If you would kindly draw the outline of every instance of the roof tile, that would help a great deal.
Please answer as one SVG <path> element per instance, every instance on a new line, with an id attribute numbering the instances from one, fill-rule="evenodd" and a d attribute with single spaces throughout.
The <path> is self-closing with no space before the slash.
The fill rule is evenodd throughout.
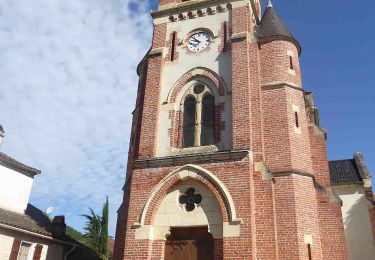
<path id="1" fill-rule="evenodd" d="M 363 180 L 361 176 L 357 165 L 355 160 L 353 159 L 349 159 L 347 160 L 343 160 L 329 161 L 329 167 L 330 171 L 331 183 L 333 185 L 354 184 L 359 184 L 363 183 Z"/>

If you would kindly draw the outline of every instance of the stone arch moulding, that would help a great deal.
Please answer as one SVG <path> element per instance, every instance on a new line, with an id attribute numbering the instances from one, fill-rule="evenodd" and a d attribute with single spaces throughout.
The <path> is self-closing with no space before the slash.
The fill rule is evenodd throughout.
<path id="1" fill-rule="evenodd" d="M 183 88 L 187 83 L 195 78 L 199 77 L 203 77 L 211 81 L 216 88 L 220 96 L 224 96 L 226 93 L 226 88 L 225 84 L 223 80 L 218 74 L 211 70 L 207 68 L 201 67 L 197 67 L 187 72 L 179 78 L 177 82 L 174 85 L 168 95 L 168 103 L 175 103 L 179 94 Z"/>
<path id="2" fill-rule="evenodd" d="M 137 228 L 145 226 L 148 226 L 147 220 L 153 212 L 151 211 L 156 211 L 158 209 L 151 208 L 153 204 L 155 207 L 155 199 L 157 199 L 160 192 L 167 192 L 169 188 L 180 182 L 191 178 L 199 181 L 203 181 L 199 179 L 202 178 L 212 184 L 213 184 L 215 190 L 216 190 L 215 194 L 219 193 L 224 205 L 223 205 L 226 211 L 228 224 L 233 225 L 238 225 L 242 223 L 242 220 L 237 218 L 234 203 L 232 198 L 229 192 L 223 183 L 213 174 L 209 171 L 201 167 L 189 164 L 175 170 L 170 173 L 165 177 L 154 187 L 150 193 L 144 206 L 140 218 L 139 223 L 134 223 L 133 228 Z"/>

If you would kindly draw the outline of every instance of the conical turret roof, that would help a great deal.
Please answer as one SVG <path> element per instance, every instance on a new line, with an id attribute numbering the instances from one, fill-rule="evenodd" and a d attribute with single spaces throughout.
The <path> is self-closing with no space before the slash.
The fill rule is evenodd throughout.
<path id="1" fill-rule="evenodd" d="M 263 15 L 260 23 L 257 29 L 257 36 L 259 40 L 270 38 L 277 37 L 293 42 L 297 47 L 300 54 L 301 51 L 301 47 L 299 43 L 288 29 L 281 20 L 277 14 L 270 1 Z"/>

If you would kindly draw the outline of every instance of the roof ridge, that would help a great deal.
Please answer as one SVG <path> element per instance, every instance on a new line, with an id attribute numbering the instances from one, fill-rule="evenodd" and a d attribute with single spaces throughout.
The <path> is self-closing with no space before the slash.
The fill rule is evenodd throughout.
<path id="1" fill-rule="evenodd" d="M 0 165 L 11 168 L 12 169 L 19 172 L 19 173 L 24 174 L 30 177 L 33 177 L 41 173 L 41 171 L 35 168 L 29 166 L 25 164 L 20 162 L 6 154 L 2 152 L 0 152 Z"/>
<path id="2" fill-rule="evenodd" d="M 350 161 L 355 160 L 353 158 L 351 159 L 340 159 L 330 160 L 327 162 L 331 162 L 344 161 Z"/>

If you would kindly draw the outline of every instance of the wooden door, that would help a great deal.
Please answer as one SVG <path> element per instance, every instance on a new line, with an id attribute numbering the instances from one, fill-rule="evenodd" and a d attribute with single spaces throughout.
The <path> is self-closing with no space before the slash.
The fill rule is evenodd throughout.
<path id="1" fill-rule="evenodd" d="M 168 237 L 165 248 L 165 260 L 213 260 L 213 239 L 212 235 L 208 233 L 208 227 L 202 228 L 173 228 L 170 236 Z"/>

